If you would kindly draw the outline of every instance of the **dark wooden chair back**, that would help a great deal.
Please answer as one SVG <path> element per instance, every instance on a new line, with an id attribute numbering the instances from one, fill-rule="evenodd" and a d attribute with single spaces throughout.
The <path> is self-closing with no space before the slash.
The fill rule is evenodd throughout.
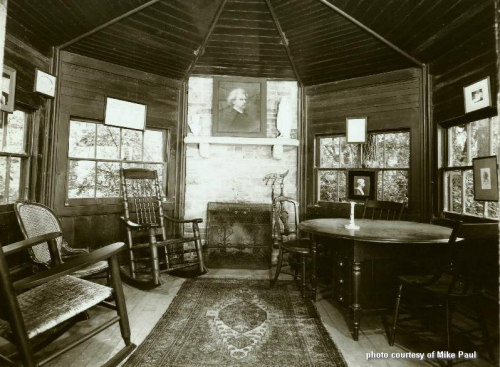
<path id="1" fill-rule="evenodd" d="M 164 225 L 163 220 L 162 197 L 157 172 L 153 170 L 138 168 L 131 168 L 129 169 L 121 169 L 121 181 L 123 198 L 124 212 L 124 216 L 126 220 L 130 220 L 138 224 L 159 225 L 163 228 Z"/>
<path id="2" fill-rule="evenodd" d="M 276 230 L 279 235 L 281 241 L 284 241 L 293 239 L 298 238 L 299 208 L 299 203 L 292 198 L 283 196 L 280 196 L 274 199 L 274 213 Z"/>
<path id="3" fill-rule="evenodd" d="M 385 201 L 379 201 L 366 199 L 363 212 L 363 218 L 366 219 L 392 220 L 401 220 L 405 204 L 404 203 Z"/>
<path id="4" fill-rule="evenodd" d="M 498 223 L 461 223 L 456 231 L 456 235 L 459 240 L 454 248 L 453 257 L 454 266 L 452 270 L 453 278 L 453 282 L 450 288 L 450 292 L 466 294 L 470 292 L 475 293 L 482 292 L 486 288 L 494 291 L 498 291 L 498 254 L 499 232 Z"/>

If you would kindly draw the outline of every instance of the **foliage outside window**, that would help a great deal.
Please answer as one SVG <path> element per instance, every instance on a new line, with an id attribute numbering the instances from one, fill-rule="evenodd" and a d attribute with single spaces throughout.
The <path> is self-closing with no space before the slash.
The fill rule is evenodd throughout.
<path id="1" fill-rule="evenodd" d="M 158 176 L 166 183 L 166 151 L 164 145 L 166 131 L 148 129 L 144 131 L 108 126 L 100 123 L 71 120 L 70 125 L 69 144 L 68 193 L 67 197 L 71 199 L 80 198 L 111 198 L 120 196 L 120 168 L 142 168 L 153 169 L 158 172 Z"/>
<path id="2" fill-rule="evenodd" d="M 408 180 L 410 149 L 410 132 L 391 132 L 389 133 L 374 133 L 368 134 L 367 144 L 347 144 L 345 136 L 317 136 L 316 141 L 316 163 L 315 167 L 317 188 L 317 200 L 322 201 L 343 201 L 347 195 L 347 170 L 357 168 L 373 168 L 378 170 L 377 196 L 379 200 L 406 202 L 408 198 Z"/>
<path id="3" fill-rule="evenodd" d="M 0 204 L 5 204 L 12 203 L 19 199 L 26 198 L 28 181 L 27 177 L 29 168 L 28 141 L 28 113 L 17 110 L 10 114 L 3 112 L 0 115 Z"/>
<path id="4" fill-rule="evenodd" d="M 444 177 L 444 210 L 455 213 L 472 215 L 484 217 L 497 218 L 499 217 L 497 202 L 479 202 L 474 200 L 473 181 L 473 172 L 472 159 L 478 157 L 488 156 L 497 154 L 498 135 L 498 117 L 494 117 L 451 127 L 445 130 L 447 141 L 447 148 L 445 154 Z"/>

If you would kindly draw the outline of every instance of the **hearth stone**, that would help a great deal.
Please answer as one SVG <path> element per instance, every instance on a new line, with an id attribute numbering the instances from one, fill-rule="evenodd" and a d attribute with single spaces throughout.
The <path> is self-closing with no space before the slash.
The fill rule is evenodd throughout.
<path id="1" fill-rule="evenodd" d="M 207 244 L 205 248 L 205 261 L 208 267 L 219 268 L 264 269 L 269 269 L 271 262 L 272 240 L 271 225 L 271 204 L 209 202 L 207 213 Z"/>

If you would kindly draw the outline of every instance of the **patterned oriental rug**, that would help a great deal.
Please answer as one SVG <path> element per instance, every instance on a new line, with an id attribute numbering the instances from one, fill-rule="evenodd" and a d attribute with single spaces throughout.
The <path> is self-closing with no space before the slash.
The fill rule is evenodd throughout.
<path id="1" fill-rule="evenodd" d="M 267 367 L 318 366 L 348 366 L 326 331 L 320 320 L 313 303 L 302 298 L 296 284 L 291 281 L 278 282 L 273 290 L 269 288 L 269 281 L 262 280 L 197 278 L 187 280 L 183 285 L 166 312 L 146 339 L 124 365 L 126 367 L 228 367 L 251 366 Z"/>

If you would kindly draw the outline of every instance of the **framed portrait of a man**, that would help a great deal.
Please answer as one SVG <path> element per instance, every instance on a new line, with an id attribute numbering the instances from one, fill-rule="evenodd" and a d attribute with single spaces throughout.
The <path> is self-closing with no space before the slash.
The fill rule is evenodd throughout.
<path id="1" fill-rule="evenodd" d="M 367 199 L 376 200 L 377 185 L 376 180 L 377 175 L 375 170 L 369 169 L 363 169 L 359 170 L 348 170 L 348 183 L 347 198 L 354 200 L 365 200 Z"/>
<path id="2" fill-rule="evenodd" d="M 253 78 L 230 78 L 218 77 L 214 79 L 213 125 L 212 132 L 213 136 L 261 137 L 265 137 L 267 125 L 266 120 L 266 101 L 267 101 L 265 80 Z"/>

